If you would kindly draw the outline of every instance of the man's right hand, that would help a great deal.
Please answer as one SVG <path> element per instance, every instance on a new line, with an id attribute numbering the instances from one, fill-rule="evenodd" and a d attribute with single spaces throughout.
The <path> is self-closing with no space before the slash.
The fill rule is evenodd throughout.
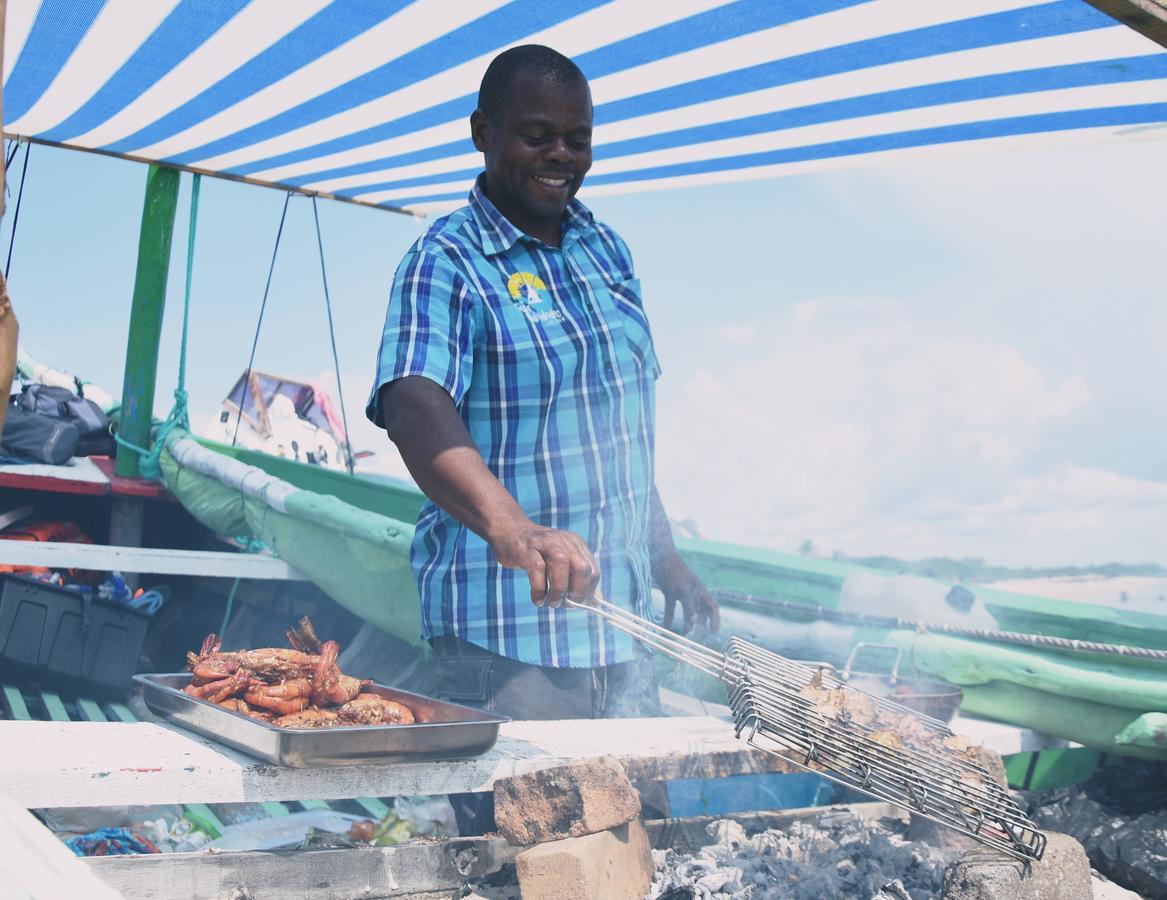
<path id="1" fill-rule="evenodd" d="M 599 564 L 581 537 L 572 532 L 539 526 L 529 521 L 504 536 L 490 541 L 491 547 L 501 565 L 525 570 L 530 580 L 532 602 L 537 606 L 547 605 L 558 609 L 566 599 L 584 600 L 590 598 L 598 586 L 600 575 Z"/>

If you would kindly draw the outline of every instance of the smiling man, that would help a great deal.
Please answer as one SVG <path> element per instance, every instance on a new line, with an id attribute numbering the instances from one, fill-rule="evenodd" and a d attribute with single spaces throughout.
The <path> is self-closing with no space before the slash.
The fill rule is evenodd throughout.
<path id="1" fill-rule="evenodd" d="M 659 713 L 657 687 L 642 649 L 589 613 L 565 604 L 596 592 L 640 615 L 651 615 L 650 592 L 654 580 L 666 597 L 666 622 L 679 602 L 687 623 L 717 629 L 718 609 L 708 592 L 676 552 L 654 482 L 654 388 L 659 369 L 631 257 L 622 239 L 574 198 L 592 163 L 592 102 L 586 78 L 569 59 L 546 47 L 527 45 L 505 51 L 488 66 L 469 126 L 485 166 L 464 208 L 434 223 L 405 256 L 395 275 L 368 416 L 386 429 L 428 501 L 420 514 L 411 556 L 422 603 L 423 634 L 437 653 L 439 695 L 519 718 L 576 718 Z"/>

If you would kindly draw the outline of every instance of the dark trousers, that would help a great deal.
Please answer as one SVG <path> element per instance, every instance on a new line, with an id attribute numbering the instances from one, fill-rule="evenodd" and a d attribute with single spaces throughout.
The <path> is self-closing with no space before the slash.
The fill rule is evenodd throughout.
<path id="1" fill-rule="evenodd" d="M 471 706 L 520 720 L 641 717 L 661 715 L 658 683 L 649 653 L 646 649 L 633 661 L 595 668 L 551 668 L 522 663 L 500 656 L 451 636 L 441 636 L 430 640 L 437 667 L 437 694 L 440 699 Z"/>
<path id="2" fill-rule="evenodd" d="M 438 698 L 522 720 L 613 718 L 661 716 L 659 686 L 649 651 L 638 648 L 638 656 L 632 661 L 594 668 L 554 668 L 531 665 L 511 660 L 451 636 L 440 636 L 429 640 L 435 654 Z M 461 835 L 482 834 L 493 828 L 493 796 L 488 793 L 450 795 Z"/>

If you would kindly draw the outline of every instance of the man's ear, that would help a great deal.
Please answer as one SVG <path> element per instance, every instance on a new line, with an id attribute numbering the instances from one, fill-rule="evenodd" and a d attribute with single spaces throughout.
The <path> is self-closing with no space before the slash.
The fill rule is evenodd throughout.
<path id="1" fill-rule="evenodd" d="M 493 125 L 488 116 L 480 109 L 476 109 L 470 116 L 471 135 L 474 145 L 479 152 L 485 153 L 489 143 L 490 131 Z"/>

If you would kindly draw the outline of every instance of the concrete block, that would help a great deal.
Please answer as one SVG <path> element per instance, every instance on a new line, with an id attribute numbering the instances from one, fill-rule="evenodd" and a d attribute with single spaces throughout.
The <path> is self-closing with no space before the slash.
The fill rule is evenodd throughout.
<path id="1" fill-rule="evenodd" d="M 973 851 L 946 870 L 941 896 L 945 900 L 1092 900 L 1093 890 L 1090 866 L 1083 848 L 1077 841 L 1066 835 L 1050 832 L 1045 852 L 1041 861 L 1028 864 L 997 855 L 990 856 L 983 851 Z"/>
<path id="2" fill-rule="evenodd" d="M 920 816 L 911 814 L 908 835 L 909 840 L 921 842 L 940 849 L 949 850 L 969 850 L 981 846 L 978 842 L 960 832 Z M 1009 787 L 1001 754 L 979 745 L 975 750 L 977 762 L 985 768 L 990 779 L 1008 792 Z"/>
<path id="3" fill-rule="evenodd" d="M 638 818 L 608 831 L 541 844 L 518 853 L 515 864 L 523 900 L 641 900 L 652 885 L 654 866 L 648 835 Z"/>
<path id="4" fill-rule="evenodd" d="M 497 780 L 494 787 L 495 821 L 498 832 L 514 845 L 528 845 L 598 833 L 625 823 L 640 816 L 641 807 L 639 794 L 629 781 L 621 764 L 614 758 L 606 757 Z"/>
<path id="5" fill-rule="evenodd" d="M 999 753 L 983 746 L 976 747 L 977 762 L 984 766 L 992 780 L 1006 790 L 1010 790 L 1002 757 Z"/>

